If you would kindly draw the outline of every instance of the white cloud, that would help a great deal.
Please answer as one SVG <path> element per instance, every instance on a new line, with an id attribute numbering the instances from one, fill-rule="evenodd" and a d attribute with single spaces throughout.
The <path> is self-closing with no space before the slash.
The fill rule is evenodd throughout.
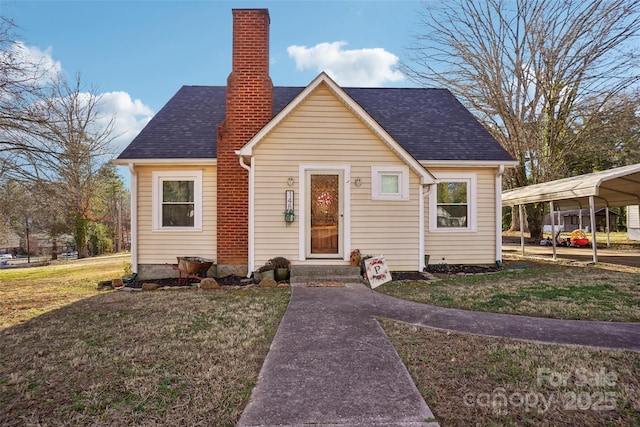
<path id="1" fill-rule="evenodd" d="M 113 135 L 117 137 L 112 143 L 117 154 L 124 149 L 151 119 L 154 114 L 151 108 L 143 104 L 141 100 L 137 99 L 133 100 L 127 92 L 117 91 L 101 94 L 101 118 L 105 123 L 114 116 Z"/>
<path id="2" fill-rule="evenodd" d="M 45 50 L 42 50 L 34 46 L 28 46 L 21 42 L 17 42 L 13 44 L 9 54 L 13 56 L 17 64 L 21 67 L 23 72 L 31 78 L 41 82 L 44 85 L 54 80 L 62 70 L 61 63 L 53 59 L 51 54 L 52 48 L 50 47 Z"/>
<path id="3" fill-rule="evenodd" d="M 319 72 L 324 71 L 342 86 L 375 87 L 380 86 L 387 82 L 403 81 L 406 77 L 398 70 L 394 69 L 400 60 L 397 56 L 381 48 L 371 48 L 348 50 L 342 48 L 348 44 L 343 41 L 328 43 L 321 43 L 311 47 L 292 45 L 287 48 L 288 56 L 294 59 L 298 70 L 313 69 Z"/>
<path id="4" fill-rule="evenodd" d="M 98 125 L 106 126 L 113 119 L 113 125 L 112 134 L 115 138 L 112 144 L 112 150 L 115 155 L 119 154 L 133 139 L 151 119 L 154 114 L 151 108 L 145 105 L 138 99 L 133 100 L 128 93 L 121 91 L 114 91 L 98 94 L 101 98 L 100 111 L 98 118 Z M 58 76 L 63 71 L 61 62 L 53 59 L 51 46 L 44 50 L 34 46 L 28 46 L 21 42 L 16 42 L 9 51 L 0 52 L 0 60 L 9 59 L 5 57 L 10 55 L 12 60 L 16 62 L 25 73 L 20 76 L 11 76 L 15 78 L 26 77 L 39 81 L 42 87 L 56 80 Z M 84 98 L 88 99 L 91 94 L 85 93 Z"/>

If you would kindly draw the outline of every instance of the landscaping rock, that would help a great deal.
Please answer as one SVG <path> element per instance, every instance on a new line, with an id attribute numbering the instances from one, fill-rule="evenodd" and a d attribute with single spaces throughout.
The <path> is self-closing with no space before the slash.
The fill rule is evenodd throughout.
<path id="1" fill-rule="evenodd" d="M 266 277 L 262 279 L 259 284 L 259 287 L 264 288 L 270 288 L 277 287 L 277 283 L 274 278 L 268 277 Z"/>
<path id="2" fill-rule="evenodd" d="M 198 284 L 198 288 L 207 290 L 212 289 L 220 289 L 220 286 L 215 279 L 211 278 L 205 278 Z"/>
<path id="3" fill-rule="evenodd" d="M 108 280 L 104 281 L 100 281 L 98 284 L 97 289 L 100 290 L 109 289 L 113 288 L 111 280 Z"/>
<path id="4" fill-rule="evenodd" d="M 153 291 L 158 289 L 159 287 L 159 285 L 155 283 L 143 283 L 142 286 L 142 290 L 145 291 Z"/>
<path id="5" fill-rule="evenodd" d="M 114 288 L 119 288 L 125 285 L 124 284 L 122 280 L 122 279 L 118 278 L 120 279 L 113 279 L 111 282 L 111 286 Z"/>
<path id="6" fill-rule="evenodd" d="M 281 282 L 283 283 L 278 283 L 277 286 L 279 288 L 285 288 L 289 287 L 289 284 L 285 282 Z"/>

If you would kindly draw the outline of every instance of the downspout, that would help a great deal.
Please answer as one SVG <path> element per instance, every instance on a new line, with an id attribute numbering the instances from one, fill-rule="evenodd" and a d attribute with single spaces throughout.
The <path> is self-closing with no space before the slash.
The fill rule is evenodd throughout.
<path id="1" fill-rule="evenodd" d="M 425 198 L 428 197 L 432 189 L 433 184 L 424 184 L 420 186 L 419 209 L 419 265 L 420 271 L 424 271 L 427 267 L 425 257 Z M 427 188 L 426 192 L 424 191 L 425 187 Z"/>
<path id="2" fill-rule="evenodd" d="M 495 201 L 496 233 L 496 251 L 495 256 L 496 262 L 496 266 L 501 267 L 502 265 L 502 214 L 501 216 L 502 208 L 502 202 L 501 198 L 502 188 L 502 177 L 504 173 L 505 167 L 504 165 L 500 165 L 496 174 L 495 181 Z"/>
<path id="3" fill-rule="evenodd" d="M 131 245 L 130 252 L 131 250 L 131 257 L 132 273 L 138 273 L 138 269 L 137 230 L 137 220 L 138 216 L 137 211 L 137 173 L 135 169 L 135 166 L 132 162 L 127 165 L 131 175 L 130 190 L 130 211 Z"/>
<path id="4" fill-rule="evenodd" d="M 249 165 L 245 163 L 244 156 L 239 155 L 239 162 L 240 166 L 248 171 L 248 223 L 248 266 L 247 277 L 251 276 L 254 269 L 255 260 L 254 259 L 254 169 Z"/>

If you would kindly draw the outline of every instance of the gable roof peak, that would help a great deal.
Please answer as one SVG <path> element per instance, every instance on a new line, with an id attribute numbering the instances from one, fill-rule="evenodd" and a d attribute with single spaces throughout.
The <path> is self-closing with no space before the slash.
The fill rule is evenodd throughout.
<path id="1" fill-rule="evenodd" d="M 325 85 L 373 132 L 412 169 L 420 176 L 422 184 L 432 184 L 436 182 L 435 177 L 421 164 L 401 145 L 359 104 L 326 73 L 323 71 L 306 87 L 281 111 L 246 144 L 239 150 L 235 153 L 241 156 L 252 156 L 253 148 L 261 141 L 299 105 L 314 91 L 321 85 Z"/>

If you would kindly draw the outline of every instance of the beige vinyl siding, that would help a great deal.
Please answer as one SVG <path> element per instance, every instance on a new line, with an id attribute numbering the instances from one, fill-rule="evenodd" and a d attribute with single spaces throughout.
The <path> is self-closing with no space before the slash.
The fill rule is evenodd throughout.
<path id="1" fill-rule="evenodd" d="M 442 263 L 451 264 L 473 264 L 482 265 L 495 263 L 496 241 L 495 233 L 496 227 L 495 211 L 496 207 L 495 200 L 495 175 L 498 169 L 492 168 L 465 169 L 437 168 L 432 167 L 428 169 L 437 177 L 439 173 L 458 173 L 463 174 L 476 173 L 477 195 L 476 199 L 477 225 L 476 232 L 449 232 L 443 231 L 429 232 L 429 215 L 431 210 L 428 204 L 428 196 L 425 201 L 425 254 L 430 256 L 429 264 L 436 264 Z M 435 187 L 430 191 L 436 191 Z"/>
<path id="2" fill-rule="evenodd" d="M 199 256 L 211 259 L 216 259 L 216 202 L 217 198 L 216 181 L 216 166 L 192 166 L 186 167 L 174 166 L 140 166 L 136 168 L 138 175 L 138 264 L 153 264 L 176 263 L 176 256 Z M 202 231 L 193 232 L 153 231 L 152 220 L 152 171 L 191 171 L 194 170 L 203 170 L 202 195 Z"/>
<path id="3" fill-rule="evenodd" d="M 359 249 L 363 255 L 385 255 L 391 270 L 416 270 L 419 266 L 419 185 L 419 177 L 410 170 L 410 201 L 371 201 L 371 165 L 404 165 L 403 161 L 325 87 L 321 85 L 254 148 L 255 198 L 255 225 L 254 229 L 255 265 L 259 266 L 273 256 L 284 256 L 296 263 L 324 264 L 329 263 L 349 263 L 343 260 L 299 260 L 299 217 L 291 224 L 286 224 L 283 215 L 286 190 L 295 190 L 295 211 L 298 216 L 305 204 L 301 198 L 299 164 L 326 165 L 328 170 L 333 165 L 340 167 L 349 165 L 351 180 L 348 184 L 350 191 L 351 226 L 350 243 L 346 254 L 347 260 L 351 249 Z M 359 188 L 354 184 L 355 178 L 361 178 L 362 184 Z M 286 180 L 290 177 L 294 178 L 294 185 L 289 187 Z"/>

